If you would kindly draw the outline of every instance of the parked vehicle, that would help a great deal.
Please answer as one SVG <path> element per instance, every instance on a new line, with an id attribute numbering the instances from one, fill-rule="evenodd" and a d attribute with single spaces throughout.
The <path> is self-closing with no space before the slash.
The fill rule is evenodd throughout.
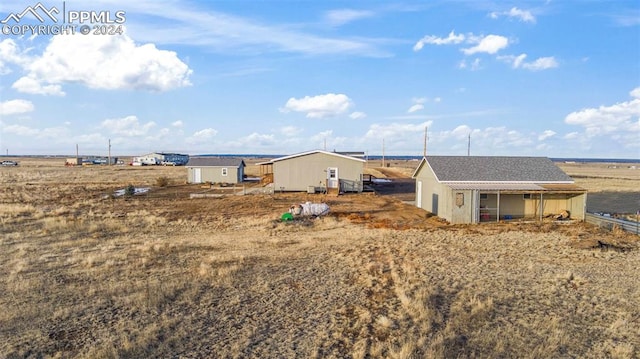
<path id="1" fill-rule="evenodd" d="M 5 160 L 0 163 L 1 166 L 18 166 L 18 162 L 9 160 Z"/>

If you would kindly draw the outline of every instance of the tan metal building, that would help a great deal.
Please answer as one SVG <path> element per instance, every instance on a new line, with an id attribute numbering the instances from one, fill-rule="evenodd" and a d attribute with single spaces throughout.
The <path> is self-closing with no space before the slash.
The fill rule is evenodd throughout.
<path id="1" fill-rule="evenodd" d="M 428 156 L 423 158 L 412 176 L 416 181 L 416 206 L 447 220 L 452 224 L 485 222 L 525 218 L 540 219 L 567 211 L 572 219 L 584 220 L 586 209 L 586 190 L 576 186 L 573 179 L 565 173 L 549 159 L 545 157 L 454 156 Z"/>
<path id="2" fill-rule="evenodd" d="M 268 162 L 260 163 L 262 183 L 273 183 L 274 191 L 320 191 L 363 192 L 363 175 L 365 160 L 358 158 L 338 153 L 319 150 L 314 150 L 273 159 Z"/>
<path id="3" fill-rule="evenodd" d="M 186 165 L 189 183 L 204 183 L 208 182 L 215 183 L 239 183 L 243 182 L 245 164 L 243 160 L 238 158 L 222 157 L 191 157 Z"/>

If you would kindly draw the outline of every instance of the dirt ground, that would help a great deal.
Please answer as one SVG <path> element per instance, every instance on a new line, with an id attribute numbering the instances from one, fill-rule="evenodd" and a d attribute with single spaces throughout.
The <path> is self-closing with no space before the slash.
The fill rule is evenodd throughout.
<path id="1" fill-rule="evenodd" d="M 611 232 L 583 223 L 534 222 L 452 226 L 403 201 L 404 190 L 381 186 L 378 194 L 332 196 L 300 193 L 189 199 L 189 194 L 206 190 L 200 185 L 185 185 L 186 169 L 178 167 L 90 167 L 66 168 L 53 159 L 21 159 L 20 167 L 0 169 L 0 358 L 141 358 L 145 357 L 298 358 L 396 358 L 539 357 L 635 358 L 640 351 L 640 289 L 636 284 L 640 269 L 639 237 L 615 230 Z M 325 202 L 332 208 L 328 217 L 281 222 L 279 218 L 292 204 L 306 201 Z M 405 178 L 410 167 L 368 167 L 382 177 L 387 175 Z M 112 193 L 129 185 L 152 187 L 145 195 L 114 197 Z M 159 178 L 166 178 L 169 186 L 159 187 Z"/>

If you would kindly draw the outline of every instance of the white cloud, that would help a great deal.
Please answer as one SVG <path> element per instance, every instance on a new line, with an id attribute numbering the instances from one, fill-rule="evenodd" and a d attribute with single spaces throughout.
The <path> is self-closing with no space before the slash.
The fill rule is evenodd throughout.
<path id="1" fill-rule="evenodd" d="M 541 143 L 534 147 L 538 151 L 548 151 L 552 149 L 554 147 L 546 143 Z"/>
<path id="2" fill-rule="evenodd" d="M 314 135 L 310 137 L 310 142 L 322 142 L 328 138 L 332 136 L 333 132 L 332 130 L 325 130 Z"/>
<path id="3" fill-rule="evenodd" d="M 171 124 L 172 127 L 183 127 L 184 125 L 183 121 L 179 120 L 177 121 L 176 121 L 172 123 Z"/>
<path id="4" fill-rule="evenodd" d="M 325 18 L 329 25 L 334 26 L 340 26 L 350 22 L 362 19 L 371 17 L 375 15 L 375 13 L 371 11 L 365 10 L 343 9 L 333 10 L 329 11 L 325 14 Z"/>
<path id="5" fill-rule="evenodd" d="M 293 126 L 285 126 L 281 128 L 280 131 L 284 136 L 290 137 L 295 136 L 299 134 L 303 131 L 303 129 Z"/>
<path id="6" fill-rule="evenodd" d="M 71 143 L 76 143 L 92 145 L 99 143 L 105 143 L 108 139 L 104 137 L 101 133 L 94 133 L 90 134 L 84 134 L 76 136 L 72 139 Z"/>
<path id="7" fill-rule="evenodd" d="M 3 132 L 19 136 L 37 136 L 40 132 L 40 130 L 21 125 L 8 125 L 3 128 Z"/>
<path id="8" fill-rule="evenodd" d="M 290 98 L 281 110 L 283 112 L 295 111 L 296 112 L 307 112 L 306 117 L 311 118 L 321 118 L 339 115 L 347 111 L 352 106 L 352 102 L 349 97 L 343 94 L 338 94 L 328 93 L 330 94 L 319 95 L 311 97 L 309 96 L 299 99 L 294 98 Z"/>
<path id="9" fill-rule="evenodd" d="M 418 98 L 412 98 L 413 105 L 407 110 L 407 113 L 413 113 L 424 109 L 425 108 L 424 104 L 430 101 L 434 103 L 439 103 L 443 100 L 439 97 L 436 97 L 432 99 L 430 99 L 426 97 L 422 97 Z"/>
<path id="10" fill-rule="evenodd" d="M 524 61 L 527 56 L 526 54 L 521 54 L 513 59 L 512 67 L 514 68 L 518 68 L 521 67 Z"/>
<path id="11" fill-rule="evenodd" d="M 24 93 L 34 94 L 49 95 L 64 96 L 66 92 L 64 92 L 59 84 L 43 85 L 41 81 L 38 80 L 31 76 L 22 77 L 13 83 L 12 87 L 18 91 Z"/>
<path id="12" fill-rule="evenodd" d="M 469 136 L 473 133 L 478 134 L 482 132 L 479 130 L 474 130 L 467 125 L 460 125 L 450 131 L 444 131 L 436 134 L 436 136 L 444 136 L 444 137 L 457 140 L 458 142 L 462 142 L 466 141 L 468 144 Z"/>
<path id="13" fill-rule="evenodd" d="M 68 129 L 64 127 L 53 127 L 41 129 L 20 125 L 14 125 L 3 126 L 2 132 L 18 136 L 28 137 L 32 139 L 36 139 L 41 140 L 41 139 L 54 140 L 59 140 L 67 137 L 68 133 Z"/>
<path id="14" fill-rule="evenodd" d="M 273 134 L 262 134 L 254 132 L 246 136 L 242 137 L 235 140 L 225 143 L 224 146 L 228 148 L 237 150 L 246 151 L 247 148 L 251 148 L 255 151 L 260 151 L 271 147 L 280 143 Z"/>
<path id="15" fill-rule="evenodd" d="M 365 135 L 366 138 L 371 139 L 384 139 L 392 141 L 396 140 L 400 141 L 405 139 L 412 134 L 423 134 L 425 128 L 431 125 L 433 121 L 427 121 L 427 122 L 416 124 L 412 124 L 394 123 L 387 125 L 374 124 L 370 125 L 369 129 Z"/>
<path id="16" fill-rule="evenodd" d="M 629 27 L 640 26 L 640 16 L 637 15 L 637 13 L 629 12 L 629 13 L 614 15 L 611 16 L 613 20 L 616 24 L 620 26 Z"/>
<path id="17" fill-rule="evenodd" d="M 556 135 L 556 132 L 551 130 L 545 130 L 543 133 L 538 136 L 538 140 L 541 141 L 543 141 Z"/>
<path id="18" fill-rule="evenodd" d="M 109 119 L 103 120 L 100 127 L 113 134 L 128 137 L 144 136 L 150 133 L 151 129 L 156 126 L 155 122 L 151 121 L 144 124 L 139 123 L 137 116 L 131 115 L 123 118 Z"/>
<path id="19" fill-rule="evenodd" d="M 524 22 L 528 22 L 535 23 L 536 19 L 530 11 L 522 10 L 515 7 L 511 9 L 507 15 L 513 18 L 517 18 Z"/>
<path id="20" fill-rule="evenodd" d="M 466 154 L 469 141 L 469 136 L 471 136 L 471 155 L 484 155 L 495 154 L 496 150 L 509 151 L 505 153 L 520 153 L 525 150 L 534 143 L 530 135 L 504 127 L 489 127 L 482 129 L 473 129 L 466 125 L 461 125 L 451 130 L 440 131 L 430 134 L 430 143 L 439 148 L 445 144 L 449 151 L 459 154 Z"/>
<path id="21" fill-rule="evenodd" d="M 168 128 L 162 128 L 155 130 L 148 133 L 144 138 L 145 142 L 150 141 L 163 141 L 168 140 L 170 136 L 174 137 L 174 139 L 177 134 L 182 134 L 182 133 L 181 129 L 179 132 L 173 131 Z"/>
<path id="22" fill-rule="evenodd" d="M 563 137 L 563 138 L 568 140 L 572 140 L 580 138 L 580 133 L 574 131 L 569 133 L 564 136 Z"/>
<path id="23" fill-rule="evenodd" d="M 588 108 L 573 112 L 566 116 L 564 122 L 571 125 L 582 126 L 584 129 L 583 137 L 590 138 L 605 136 L 613 140 L 624 147 L 637 147 L 640 143 L 637 138 L 640 138 L 640 88 L 635 88 L 630 93 L 632 100 L 615 104 L 610 106 L 601 106 L 597 108 Z"/>
<path id="24" fill-rule="evenodd" d="M 27 100 L 19 99 L 11 100 L 0 102 L 0 116 L 7 116 L 17 114 L 21 114 L 31 112 L 34 110 L 34 106 L 32 102 Z"/>
<path id="25" fill-rule="evenodd" d="M 515 18 L 523 22 L 536 23 L 536 18 L 530 11 L 518 9 L 517 7 L 512 7 L 509 11 L 499 12 L 493 12 L 488 15 L 495 20 L 501 16 L 505 16 L 511 18 Z"/>
<path id="26" fill-rule="evenodd" d="M 442 38 L 432 35 L 428 35 L 419 40 L 414 46 L 413 49 L 415 51 L 419 51 L 423 48 L 425 44 L 442 45 L 457 44 L 462 43 L 465 39 L 465 35 L 461 34 L 456 35 L 453 29 L 446 38 Z"/>
<path id="27" fill-rule="evenodd" d="M 424 109 L 424 105 L 421 103 L 417 103 L 413 105 L 406 111 L 409 113 L 411 113 L 419 111 L 423 109 Z"/>
<path id="28" fill-rule="evenodd" d="M 136 45 L 126 34 L 117 36 L 85 35 L 78 35 L 53 36 L 41 56 L 34 58 L 24 66 L 28 71 L 28 75 L 15 82 L 13 87 L 20 91 L 32 93 L 61 94 L 60 85 L 66 83 L 80 83 L 90 88 L 101 89 L 130 89 L 156 91 L 165 91 L 175 88 L 190 85 L 189 78 L 192 72 L 187 65 L 180 60 L 175 52 L 157 49 L 153 44 Z"/>
<path id="29" fill-rule="evenodd" d="M 494 54 L 499 51 L 505 48 L 509 45 L 509 40 L 505 37 L 498 35 L 488 35 L 484 37 L 477 40 L 478 45 L 468 48 L 462 49 L 462 52 L 466 55 L 471 55 L 477 53 L 483 53 Z"/>
<path id="30" fill-rule="evenodd" d="M 458 67 L 462 69 L 464 69 L 468 68 L 472 71 L 476 71 L 482 68 L 481 65 L 481 59 L 479 58 L 475 58 L 471 63 L 469 66 L 464 58 L 461 62 L 460 62 Z"/>
<path id="31" fill-rule="evenodd" d="M 554 57 L 542 57 L 537 59 L 532 62 L 526 62 L 525 60 L 528 54 L 523 54 L 516 56 L 511 55 L 503 56 L 498 56 L 497 59 L 504 62 L 508 63 L 515 69 L 521 68 L 526 69 L 532 71 L 539 71 L 558 67 L 559 65 Z"/>
<path id="32" fill-rule="evenodd" d="M 188 137 L 186 140 L 187 143 L 200 143 L 205 142 L 211 139 L 217 135 L 218 131 L 212 128 L 207 128 L 195 132 L 192 136 Z"/>
<path id="33" fill-rule="evenodd" d="M 240 142 L 246 144 L 255 144 L 261 146 L 267 146 L 275 143 L 275 136 L 272 134 L 261 134 L 254 132 L 249 135 L 244 137 L 240 139 Z"/>
<path id="34" fill-rule="evenodd" d="M 355 119 L 362 119 L 367 117 L 366 113 L 362 112 L 356 111 L 349 115 L 350 118 Z"/>
<path id="35" fill-rule="evenodd" d="M 457 45 L 462 43 L 476 45 L 471 47 L 460 49 L 466 55 L 472 55 L 478 53 L 483 53 L 494 54 L 508 46 L 510 42 L 509 39 L 503 36 L 491 34 L 486 36 L 479 36 L 469 33 L 467 35 L 461 34 L 456 34 L 452 30 L 446 38 L 442 38 L 432 35 L 428 35 L 419 40 L 413 47 L 413 51 L 420 51 L 426 44 L 439 45 Z M 458 64 L 460 68 L 466 68 L 467 64 L 464 61 Z"/>
<path id="36" fill-rule="evenodd" d="M 25 51 L 20 50 L 17 44 L 13 39 L 7 38 L 7 39 L 0 41 L 0 75 L 7 74 L 11 72 L 9 65 L 14 64 L 21 65 L 28 61 L 29 57 Z"/>
<path id="37" fill-rule="evenodd" d="M 525 68 L 534 71 L 549 69 L 558 67 L 558 64 L 554 57 L 543 57 L 537 59 L 533 62 L 529 63 L 524 63 L 523 66 Z"/>
<path id="38" fill-rule="evenodd" d="M 334 54 L 349 54 L 359 56 L 389 56 L 393 55 L 379 47 L 379 39 L 336 37 L 325 37 L 301 31 L 299 24 L 266 24 L 262 19 L 241 17 L 197 6 L 186 6 L 178 2 L 162 2 L 141 1 L 127 3 L 126 8 L 128 12 L 145 15 L 158 21 L 130 24 L 131 32 L 137 40 L 163 44 L 175 44 L 196 46 L 227 55 L 231 53 L 246 53 L 259 54 L 273 52 L 287 52 L 311 55 Z M 343 15 L 343 21 L 347 17 Z"/>

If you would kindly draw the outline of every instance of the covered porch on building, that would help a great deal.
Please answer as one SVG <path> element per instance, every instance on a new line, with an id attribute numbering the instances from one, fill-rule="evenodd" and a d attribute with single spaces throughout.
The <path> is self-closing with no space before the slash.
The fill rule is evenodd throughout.
<path id="1" fill-rule="evenodd" d="M 496 222 L 514 220 L 537 220 L 541 221 L 545 218 L 567 213 L 572 220 L 584 220 L 586 204 L 586 190 L 572 184 L 486 184 L 462 185 L 453 185 L 453 190 L 468 190 L 472 200 L 470 218 L 472 223 Z"/>

